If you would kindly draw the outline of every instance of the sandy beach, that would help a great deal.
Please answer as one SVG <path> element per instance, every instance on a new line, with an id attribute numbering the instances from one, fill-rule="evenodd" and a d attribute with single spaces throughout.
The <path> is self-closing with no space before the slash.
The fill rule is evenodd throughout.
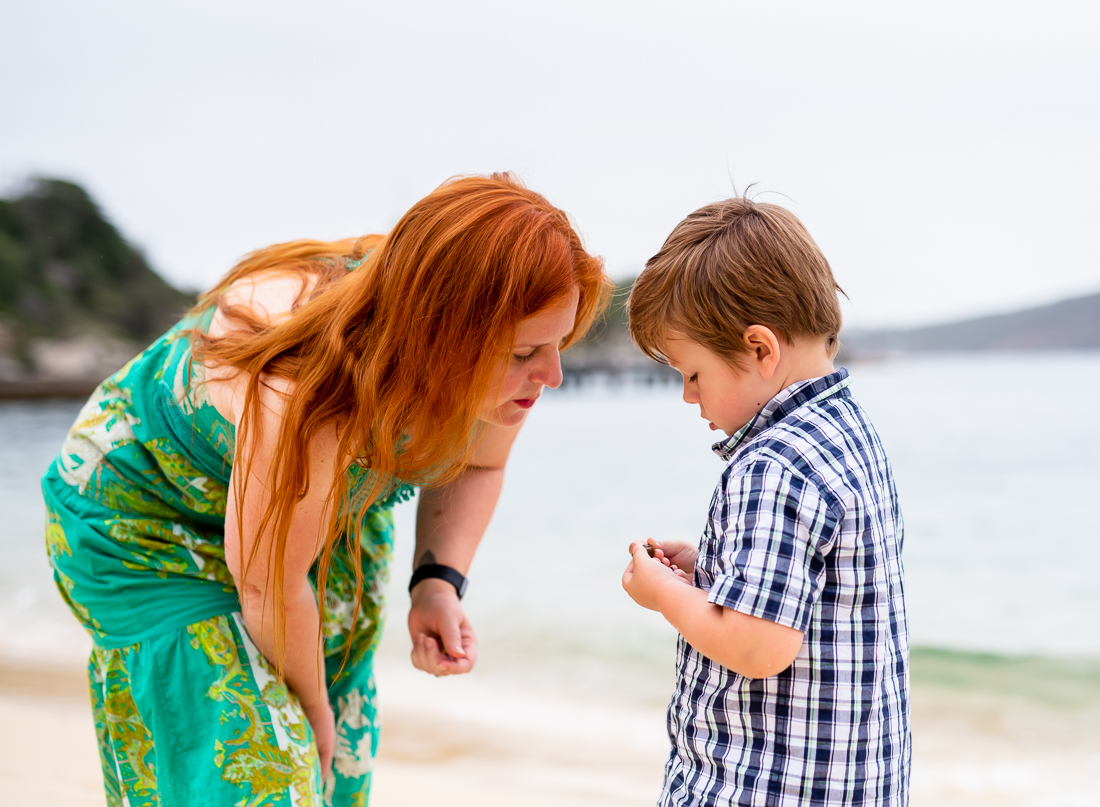
<path id="1" fill-rule="evenodd" d="M 578 698 L 547 700 L 495 680 L 434 681 L 405 668 L 398 660 L 385 659 L 378 666 L 384 725 L 372 800 L 374 807 L 448 804 L 457 807 L 480 805 L 611 807 L 654 803 L 666 749 L 660 708 L 623 709 Z M 1029 805 L 1080 807 L 1100 804 L 1100 663 L 1021 660 L 923 651 L 915 655 L 913 699 L 914 753 L 912 796 L 913 807 L 1011 807 Z M 21 660 L 0 661 L 0 720 L 8 727 L 0 741 L 0 783 L 7 803 L 78 806 L 103 804 L 99 769 L 82 668 L 72 663 L 33 666 Z"/>
<path id="2" fill-rule="evenodd" d="M 617 744 L 586 735 L 581 725 L 568 737 L 561 723 L 546 730 L 518 731 L 506 727 L 517 719 L 509 706 L 523 706 L 521 698 L 504 705 L 497 721 L 467 721 L 431 708 L 448 696 L 417 700 L 407 697 L 419 676 L 408 675 L 408 685 L 395 687 L 385 706 L 383 740 L 375 773 L 372 805 L 522 805 L 534 806 L 567 804 L 589 807 L 645 804 L 652 801 L 659 785 L 665 749 L 657 713 L 650 742 L 624 737 Z M 0 663 L 0 719 L 7 728 L 0 743 L 0 787 L 13 804 L 64 805 L 79 807 L 104 804 L 98 759 L 83 671 L 75 667 L 35 667 L 18 662 Z"/>

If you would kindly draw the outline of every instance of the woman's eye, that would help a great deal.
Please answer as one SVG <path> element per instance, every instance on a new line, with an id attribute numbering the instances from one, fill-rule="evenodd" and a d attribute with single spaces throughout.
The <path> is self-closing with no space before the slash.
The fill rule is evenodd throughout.
<path id="1" fill-rule="evenodd" d="M 512 358 L 515 362 L 519 363 L 523 363 L 529 360 L 534 356 L 533 352 L 528 354 L 513 354 Z"/>

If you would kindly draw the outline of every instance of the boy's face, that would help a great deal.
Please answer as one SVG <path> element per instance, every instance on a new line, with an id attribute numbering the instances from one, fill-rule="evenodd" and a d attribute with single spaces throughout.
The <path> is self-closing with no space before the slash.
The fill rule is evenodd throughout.
<path id="1" fill-rule="evenodd" d="M 674 368 L 682 374 L 684 387 L 683 398 L 686 403 L 699 405 L 701 417 L 709 421 L 711 429 L 732 435 L 752 419 L 774 395 L 770 378 L 762 375 L 757 361 L 751 356 L 746 358 L 743 369 L 735 369 L 728 361 L 682 334 L 671 332 L 662 341 L 663 353 Z"/>

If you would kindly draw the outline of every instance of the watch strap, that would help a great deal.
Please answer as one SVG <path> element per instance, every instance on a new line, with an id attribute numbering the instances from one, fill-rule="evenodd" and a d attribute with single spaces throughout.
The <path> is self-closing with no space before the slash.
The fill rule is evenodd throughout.
<path id="1" fill-rule="evenodd" d="M 423 564 L 414 571 L 409 584 L 409 593 L 419 583 L 426 579 L 432 578 L 445 580 L 453 585 L 460 600 L 464 596 L 467 586 L 467 578 L 454 568 L 443 564 Z"/>

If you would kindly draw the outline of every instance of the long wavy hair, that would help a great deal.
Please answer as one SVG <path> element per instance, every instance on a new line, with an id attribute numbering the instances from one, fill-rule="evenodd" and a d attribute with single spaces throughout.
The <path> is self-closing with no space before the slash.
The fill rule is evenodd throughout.
<path id="1" fill-rule="evenodd" d="M 360 526 L 369 506 L 390 494 L 400 482 L 437 485 L 453 479 L 470 459 L 479 435 L 479 413 L 501 383 L 519 323 L 579 291 L 578 311 L 565 348 L 579 341 L 605 306 L 612 288 L 601 259 L 587 253 L 565 214 L 509 174 L 451 179 L 414 205 L 388 234 L 334 242 L 298 241 L 275 245 L 246 256 L 197 305 L 202 311 L 215 304 L 245 327 L 214 338 L 197 330 L 193 336 L 196 358 L 208 364 L 230 366 L 249 376 L 237 434 L 238 445 L 256 447 L 253 430 L 259 430 L 260 385 L 273 376 L 291 380 L 269 478 L 263 481 L 271 497 L 258 525 L 259 534 L 271 534 L 268 587 L 274 612 L 276 663 L 282 669 L 285 635 L 283 569 L 289 525 L 297 503 L 310 487 L 306 448 L 324 427 L 336 426 L 339 440 L 338 469 L 330 494 L 336 504 L 318 562 L 318 601 L 324 621 L 326 579 L 335 547 L 345 541 L 356 576 L 355 620 L 361 604 Z M 306 282 L 288 317 L 271 323 L 225 301 L 225 293 L 236 281 L 263 273 L 297 274 Z M 243 502 L 250 474 L 234 474 L 235 495 Z M 353 464 L 368 472 L 362 484 L 348 484 Z M 257 558 L 258 540 L 244 562 L 245 572 Z M 243 508 L 238 509 L 238 526 L 243 537 Z M 236 462 L 250 463 L 251 456 L 238 456 Z"/>

